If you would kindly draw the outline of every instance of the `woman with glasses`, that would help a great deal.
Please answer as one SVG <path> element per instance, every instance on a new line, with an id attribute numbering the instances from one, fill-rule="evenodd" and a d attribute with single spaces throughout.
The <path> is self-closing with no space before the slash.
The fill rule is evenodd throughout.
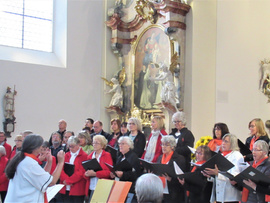
<path id="1" fill-rule="evenodd" d="M 68 140 L 67 145 L 68 143 L 70 151 L 65 154 L 65 163 L 69 164 L 74 165 L 74 172 L 70 177 L 65 171 L 65 166 L 63 169 L 60 178 L 60 183 L 65 185 L 60 191 L 62 200 L 60 201 L 66 203 L 64 202 L 84 203 L 85 187 L 86 182 L 83 176 L 84 174 L 84 169 L 81 163 L 87 159 L 87 153 L 83 151 L 81 147 L 80 146 L 80 142 L 79 138 L 75 136 L 71 136 Z"/>
<path id="2" fill-rule="evenodd" d="M 174 161 L 180 167 L 182 171 L 186 172 L 186 169 L 185 158 L 174 151 L 176 146 L 176 142 L 174 136 L 169 135 L 167 136 L 162 137 L 161 141 L 162 151 L 163 154 L 158 158 L 157 163 L 166 164 L 173 168 L 174 166 Z M 185 201 L 185 198 L 184 189 L 177 179 L 169 176 L 165 173 L 161 178 L 164 188 L 164 202 L 174 202 L 181 203 Z"/>
<path id="3" fill-rule="evenodd" d="M 269 138 L 267 133 L 265 130 L 263 121 L 259 118 L 252 119 L 249 123 L 250 136 L 246 139 L 246 143 L 245 143 L 248 148 L 252 151 L 254 143 L 258 140 L 263 140 L 269 143 Z M 245 161 L 252 161 L 253 159 L 253 155 L 251 154 L 249 154 L 245 156 Z"/>
<path id="4" fill-rule="evenodd" d="M 237 189 L 234 185 L 237 184 L 233 181 L 230 181 L 230 179 L 218 173 L 218 169 L 217 165 L 214 169 L 206 168 L 203 172 L 204 175 L 209 178 L 209 181 L 213 181 L 213 187 L 210 202 L 223 203 L 227 202 L 234 203 L 238 203 L 241 199 L 241 191 Z M 233 167 L 227 171 L 234 176 L 235 176 L 241 172 L 244 168 L 243 163 L 244 163 L 244 159 L 242 155 L 239 151 L 238 144 L 238 140 L 236 136 L 232 134 L 227 134 L 223 136 L 222 143 L 222 155 L 227 159 L 233 164 L 234 164 L 234 167 Z M 211 178 L 211 176 L 215 176 L 215 178 Z"/>
<path id="5" fill-rule="evenodd" d="M 143 155 L 142 154 L 142 159 L 146 160 L 147 161 L 155 163 L 160 155 L 162 154 L 161 139 L 163 136 L 167 135 L 166 131 L 164 129 L 164 122 L 162 117 L 158 116 L 154 116 L 154 117 L 151 122 L 151 124 L 152 130 L 147 143 L 146 149 Z"/>
<path id="6" fill-rule="evenodd" d="M 23 140 L 23 136 L 22 135 L 18 135 L 16 136 L 14 142 L 15 140 L 15 146 L 14 146 L 10 156 L 10 160 L 11 159 L 20 151 L 21 151 L 22 144 Z"/>
<path id="7" fill-rule="evenodd" d="M 187 191 L 188 202 L 191 203 L 209 203 L 211 194 L 212 187 L 212 183 L 207 181 L 207 179 L 201 174 L 200 170 L 195 170 L 200 166 L 206 162 L 210 157 L 211 159 L 211 151 L 208 146 L 202 145 L 197 148 L 195 153 L 196 157 L 196 162 L 194 166 L 191 171 L 193 174 L 193 172 L 199 174 L 196 177 L 201 180 L 197 181 L 201 183 L 199 184 L 194 184 L 193 182 L 189 182 L 189 180 L 181 179 L 178 178 L 179 181 Z"/>
<path id="8" fill-rule="evenodd" d="M 10 145 L 6 142 L 7 140 L 4 132 L 0 131 L 0 145 L 4 146 L 6 150 L 6 156 L 9 160 L 11 153 L 11 149 L 12 149 L 11 145 Z"/>
<path id="9" fill-rule="evenodd" d="M 267 176 L 270 177 L 270 163 L 268 155 L 269 147 L 269 145 L 263 140 L 259 140 L 254 143 L 252 152 L 254 160 L 255 161 L 251 162 L 251 166 L 255 168 L 259 171 L 263 173 Z M 263 185 L 257 184 L 250 180 L 244 180 L 243 182 L 254 190 L 255 191 L 251 192 L 247 189 L 243 187 L 242 196 L 242 202 L 253 203 L 264 203 L 269 202 L 269 196 L 267 201 L 265 194 L 270 195 L 270 188 L 269 186 L 267 187 Z"/>
<path id="10" fill-rule="evenodd" d="M 214 125 L 213 132 L 213 139 L 208 143 L 208 147 L 209 147 L 211 151 L 216 152 L 216 153 L 221 152 L 222 139 L 224 135 L 229 133 L 229 130 L 226 124 L 224 123 L 217 123 Z"/>
<path id="11" fill-rule="evenodd" d="M 107 139 L 108 139 L 108 145 L 109 145 L 114 148 L 118 149 L 118 139 L 122 136 L 121 129 L 121 121 L 118 119 L 112 119 L 111 122 L 111 128 L 113 132 L 112 133 Z"/>
<path id="12" fill-rule="evenodd" d="M 95 189 L 98 179 L 109 179 L 110 177 L 110 171 L 108 167 L 105 163 L 110 164 L 108 165 L 113 165 L 113 163 L 112 158 L 110 153 L 105 151 L 105 150 L 107 143 L 107 139 L 102 135 L 95 135 L 93 139 L 93 145 L 94 149 L 92 153 L 87 157 L 87 160 L 96 159 L 99 163 L 102 168 L 103 169 L 99 171 L 89 170 L 85 171 L 84 176 L 87 181 L 86 184 L 86 188 L 85 192 L 87 197 L 90 196 L 89 200 L 91 200 L 92 195 Z"/>
<path id="13" fill-rule="evenodd" d="M 92 140 L 90 134 L 89 135 L 88 131 L 82 131 L 78 133 L 77 137 L 79 138 L 80 144 L 81 149 L 89 155 L 93 150 Z"/>
<path id="14" fill-rule="evenodd" d="M 173 124 L 174 122 L 175 127 L 170 134 L 174 136 L 177 144 L 175 150 L 179 155 L 183 155 L 185 158 L 186 164 L 186 168 L 189 172 L 190 171 L 191 153 L 190 149 L 187 147 L 193 147 L 194 145 L 194 137 L 191 131 L 186 128 L 186 122 L 185 113 L 180 111 L 173 114 L 172 119 Z"/>
<path id="15" fill-rule="evenodd" d="M 142 175 L 142 170 L 138 157 L 134 151 L 133 152 L 134 144 L 133 142 L 129 137 L 125 136 L 121 136 L 118 141 L 120 154 L 117 159 L 116 162 L 115 166 L 117 165 L 124 160 L 126 160 L 130 165 L 131 166 L 129 170 L 121 170 L 115 171 L 115 174 L 111 173 L 111 178 L 119 178 L 120 181 L 128 181 L 132 182 L 132 185 L 129 192 L 134 194 L 135 192 L 135 183 L 138 177 Z"/>
<path id="16" fill-rule="evenodd" d="M 128 130 L 130 131 L 128 135 L 131 140 L 132 140 L 134 144 L 134 148 L 133 150 L 136 154 L 139 158 L 140 157 L 143 155 L 146 142 L 146 140 L 145 136 L 142 132 L 142 126 L 140 120 L 139 120 L 136 118 L 130 118 L 128 121 Z"/>

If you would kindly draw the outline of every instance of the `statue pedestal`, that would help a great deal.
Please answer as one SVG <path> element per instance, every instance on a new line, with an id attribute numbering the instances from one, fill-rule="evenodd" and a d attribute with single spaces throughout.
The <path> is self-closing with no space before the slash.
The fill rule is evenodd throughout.
<path id="1" fill-rule="evenodd" d="M 110 116 L 110 120 L 115 119 L 115 118 L 120 120 L 121 122 L 124 117 L 124 114 L 119 107 L 113 106 L 110 107 L 106 107 L 106 110 Z"/>

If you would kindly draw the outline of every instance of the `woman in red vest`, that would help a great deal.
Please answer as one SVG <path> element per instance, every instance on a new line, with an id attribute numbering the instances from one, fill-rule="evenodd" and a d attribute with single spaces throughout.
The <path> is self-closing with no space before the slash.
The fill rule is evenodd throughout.
<path id="1" fill-rule="evenodd" d="M 166 131 L 164 129 L 164 123 L 163 118 L 159 116 L 156 116 L 152 119 L 151 124 L 152 130 L 150 135 L 148 139 L 147 145 L 143 155 L 142 154 L 142 159 L 146 160 L 147 161 L 155 163 L 160 155 L 162 154 L 161 139 L 164 135 L 167 135 Z"/>
<path id="2" fill-rule="evenodd" d="M 68 143 L 70 151 L 65 154 L 65 163 L 68 163 L 74 165 L 74 173 L 70 176 L 65 173 L 65 165 L 64 167 L 61 174 L 60 179 L 60 183 L 65 185 L 61 191 L 60 192 L 62 195 L 62 201 L 65 202 L 84 203 L 85 180 L 83 177 L 84 173 L 84 169 L 82 165 L 83 161 L 87 160 L 87 153 L 82 150 L 80 146 L 80 141 L 78 137 L 72 136 L 68 139 Z"/>

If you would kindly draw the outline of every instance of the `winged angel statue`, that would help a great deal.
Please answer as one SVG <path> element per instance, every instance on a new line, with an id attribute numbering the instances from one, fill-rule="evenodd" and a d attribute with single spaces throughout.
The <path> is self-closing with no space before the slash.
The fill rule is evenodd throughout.
<path id="1" fill-rule="evenodd" d="M 111 89 L 110 90 L 106 92 L 108 94 L 113 93 L 113 95 L 109 105 L 109 107 L 117 107 L 122 108 L 123 102 L 123 92 L 121 86 L 122 84 L 125 80 L 125 68 L 121 68 L 123 69 L 118 73 L 118 76 L 114 76 L 109 82 L 106 78 L 102 77 L 102 78 L 106 83 L 107 85 L 111 87 Z"/>
<path id="2" fill-rule="evenodd" d="M 270 102 L 270 60 L 266 60 L 266 59 L 263 61 L 261 61 L 261 75 L 260 86 L 262 90 L 262 91 L 268 98 L 268 102 Z"/>

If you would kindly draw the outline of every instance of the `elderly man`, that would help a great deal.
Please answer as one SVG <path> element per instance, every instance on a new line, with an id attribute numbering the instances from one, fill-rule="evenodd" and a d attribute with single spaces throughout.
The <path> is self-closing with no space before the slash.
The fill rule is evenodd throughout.
<path id="1" fill-rule="evenodd" d="M 61 135 L 57 132 L 53 132 L 51 136 L 52 140 L 52 146 L 50 147 L 51 151 L 51 153 L 56 159 L 57 162 L 57 153 L 61 150 L 65 151 L 65 147 L 62 146 L 62 142 Z"/>
<path id="2" fill-rule="evenodd" d="M 163 184 L 160 178 L 157 176 L 151 173 L 147 173 L 139 177 L 136 182 L 135 190 L 137 198 L 137 200 L 139 203 L 146 202 L 161 203 L 162 202 L 163 194 Z"/>
<path id="3" fill-rule="evenodd" d="M 93 135 L 92 133 L 91 136 L 92 140 L 94 136 L 97 135 L 103 135 L 107 140 L 108 138 L 110 135 L 110 134 L 104 131 L 103 130 L 103 125 L 101 121 L 95 121 L 93 125 L 94 131 Z"/>
<path id="4" fill-rule="evenodd" d="M 59 119 L 58 126 L 58 131 L 57 131 L 60 135 L 61 136 L 61 140 L 63 140 L 64 134 L 66 132 L 67 122 L 65 120 L 61 119 L 60 121 Z M 50 146 L 52 146 L 52 137 L 50 137 L 49 142 Z"/>

